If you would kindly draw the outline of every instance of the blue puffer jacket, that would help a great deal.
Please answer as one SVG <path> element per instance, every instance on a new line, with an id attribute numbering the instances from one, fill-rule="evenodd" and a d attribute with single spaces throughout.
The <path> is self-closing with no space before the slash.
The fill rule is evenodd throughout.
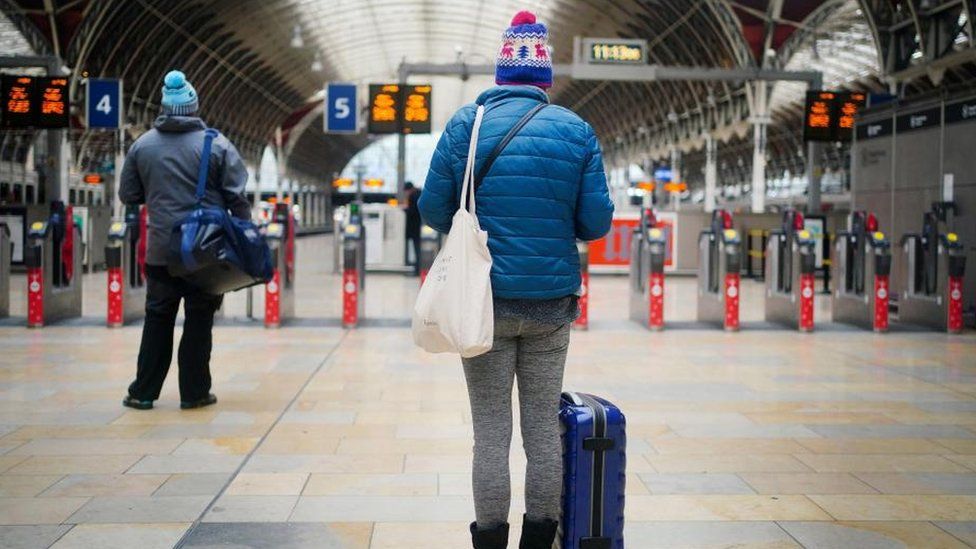
<path id="1" fill-rule="evenodd" d="M 591 127 L 571 111 L 558 106 L 548 106 L 535 116 L 508 145 L 494 163 L 477 192 L 477 214 L 482 227 L 489 235 L 488 245 L 493 259 L 492 284 L 495 297 L 506 299 L 555 299 L 575 294 L 580 288 L 580 269 L 576 240 L 597 240 L 609 231 L 613 211 L 598 141 Z M 532 86 L 498 86 L 481 93 L 475 104 L 464 105 L 450 120 L 436 148 L 419 205 L 423 217 L 430 226 L 444 234 L 450 230 L 453 216 L 458 208 L 470 136 L 478 103 L 486 106 L 478 144 L 476 173 L 494 148 L 525 113 L 541 102 L 549 102 L 546 93 Z"/>

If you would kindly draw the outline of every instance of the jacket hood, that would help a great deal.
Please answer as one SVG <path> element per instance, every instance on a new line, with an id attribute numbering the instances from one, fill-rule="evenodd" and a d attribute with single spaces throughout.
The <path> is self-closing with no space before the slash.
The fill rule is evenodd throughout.
<path id="1" fill-rule="evenodd" d="M 497 101 L 513 98 L 527 98 L 542 102 L 549 103 L 549 96 L 545 91 L 535 86 L 527 85 L 503 85 L 490 88 L 481 93 L 476 100 L 476 104 L 481 105 L 487 105 Z"/>
<path id="2" fill-rule="evenodd" d="M 189 132 L 201 130 L 205 130 L 207 126 L 200 117 L 169 115 L 161 115 L 154 120 L 154 128 L 162 132 Z"/>

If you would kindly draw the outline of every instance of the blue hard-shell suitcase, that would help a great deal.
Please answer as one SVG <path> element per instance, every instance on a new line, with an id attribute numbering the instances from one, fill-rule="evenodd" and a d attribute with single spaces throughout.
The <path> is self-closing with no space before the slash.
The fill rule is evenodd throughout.
<path id="1" fill-rule="evenodd" d="M 563 426 L 564 482 L 563 497 L 563 514 L 560 526 L 561 544 L 562 549 L 623 549 L 626 454 L 625 417 L 619 408 L 604 399 L 583 393 L 565 392 L 561 397 L 560 419 Z"/>

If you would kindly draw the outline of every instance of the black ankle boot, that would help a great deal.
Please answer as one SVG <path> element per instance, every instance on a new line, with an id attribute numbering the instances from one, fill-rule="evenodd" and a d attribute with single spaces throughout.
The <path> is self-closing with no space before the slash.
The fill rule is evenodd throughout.
<path id="1" fill-rule="evenodd" d="M 509 531 L 509 524 L 505 523 L 490 529 L 479 529 L 476 523 L 471 523 L 470 528 L 472 539 L 473 549 L 507 549 Z"/>
<path id="2" fill-rule="evenodd" d="M 523 523 L 519 549 L 551 549 L 557 532 L 558 522 L 553 520 L 547 519 L 540 521 L 530 520 L 527 516 L 523 516 Z"/>

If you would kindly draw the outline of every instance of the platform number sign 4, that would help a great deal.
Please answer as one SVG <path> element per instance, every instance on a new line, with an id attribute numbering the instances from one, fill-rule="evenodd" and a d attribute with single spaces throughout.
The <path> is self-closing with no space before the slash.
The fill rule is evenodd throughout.
<path id="1" fill-rule="evenodd" d="M 324 131 L 327 133 L 358 133 L 357 88 L 356 84 L 330 83 L 325 88 Z"/>
<path id="2" fill-rule="evenodd" d="M 117 79 L 89 79 L 87 86 L 86 117 L 89 128 L 117 129 L 121 126 L 122 116 L 122 81 Z"/>

